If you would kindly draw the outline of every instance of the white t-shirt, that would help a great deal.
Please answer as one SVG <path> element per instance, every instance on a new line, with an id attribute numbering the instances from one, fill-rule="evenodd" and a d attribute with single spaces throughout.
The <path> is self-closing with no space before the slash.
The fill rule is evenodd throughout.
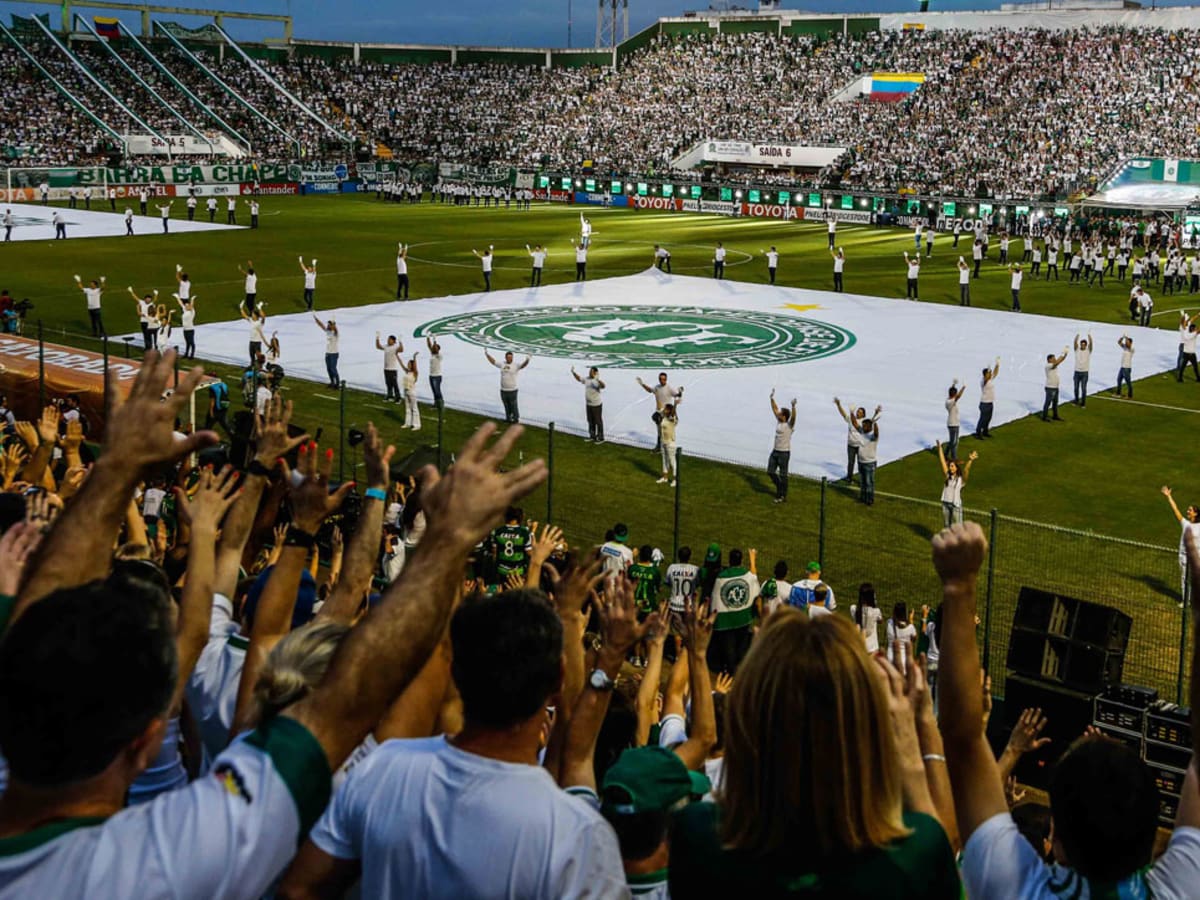
<path id="1" fill-rule="evenodd" d="M 961 873 L 965 895 L 977 900 L 1019 897 L 1023 900 L 1064 900 L 1069 897 L 1084 900 L 1095 896 L 1086 880 L 1068 868 L 1044 862 L 1017 828 L 1009 812 L 1002 812 L 985 821 L 969 837 L 963 849 Z M 1196 887 L 1200 882 L 1200 828 L 1176 828 L 1172 834 L 1166 850 L 1143 876 L 1133 876 L 1144 884 L 1122 886 L 1118 896 L 1131 897 L 1183 898 L 1195 896 Z"/>
<path id="2" fill-rule="evenodd" d="M 958 400 L 955 398 L 948 398 L 945 403 L 945 407 L 947 411 L 947 425 L 954 427 L 960 426 L 960 417 L 958 405 Z"/>
<path id="3" fill-rule="evenodd" d="M 547 255 L 545 251 L 541 250 L 531 251 L 532 263 L 532 268 L 543 268 L 545 260 Z"/>
<path id="4" fill-rule="evenodd" d="M 769 268 L 777 268 L 779 256 L 778 252 L 774 251 L 769 251 L 765 254 L 766 256 Z"/>
<path id="5" fill-rule="evenodd" d="M 878 432 L 873 431 L 869 434 L 861 434 L 862 442 L 859 451 L 859 459 L 860 463 L 875 463 L 877 458 Z"/>
<path id="6" fill-rule="evenodd" d="M 352 770 L 310 836 L 318 848 L 336 858 L 362 860 L 362 896 L 467 897 L 628 897 L 619 849 L 612 828 L 591 806 L 561 791 L 543 767 L 504 762 L 462 751 L 440 736 L 416 740 L 387 740 Z"/>
<path id="7" fill-rule="evenodd" d="M 689 563 L 672 563 L 665 572 L 665 579 L 670 588 L 670 611 L 683 613 L 686 600 L 694 597 L 699 579 L 699 569 L 696 565 Z"/>
<path id="8" fill-rule="evenodd" d="M 669 385 L 655 384 L 652 389 L 655 399 L 657 409 L 661 410 L 664 406 L 674 403 L 678 393 L 677 389 Z"/>
<path id="9" fill-rule="evenodd" d="M 326 354 L 337 354 L 339 351 L 339 335 L 335 330 L 327 328 L 325 332 L 325 336 L 326 346 L 325 350 Z"/>
<path id="10" fill-rule="evenodd" d="M 868 653 L 877 653 L 879 649 L 878 634 L 878 625 L 882 618 L 882 614 L 878 607 L 867 606 L 862 609 L 862 624 L 860 629 L 864 637 Z M 856 621 L 857 611 L 857 605 L 852 605 L 850 611 L 852 621 Z"/>
<path id="11" fill-rule="evenodd" d="M 920 264 L 918 259 L 914 258 L 908 262 L 907 277 L 911 280 L 917 279 L 919 275 Z"/>
<path id="12" fill-rule="evenodd" d="M 85 287 L 84 292 L 86 297 L 87 307 L 89 310 L 100 309 L 101 305 L 101 300 L 102 288 L 97 288 Z"/>
<path id="13" fill-rule="evenodd" d="M 162 489 L 151 487 L 144 490 L 142 513 L 144 517 L 158 517 L 160 513 L 163 501 L 166 495 Z"/>
<path id="14" fill-rule="evenodd" d="M 442 366 L 443 360 L 440 352 L 431 355 L 429 365 L 429 373 L 430 377 L 440 377 L 442 374 Z"/>
<path id="15" fill-rule="evenodd" d="M 1045 367 L 1045 388 L 1058 388 L 1060 384 L 1060 380 L 1057 366 L 1053 364 L 1047 364 Z"/>
<path id="16" fill-rule="evenodd" d="M 398 345 L 394 344 L 389 344 L 384 346 L 383 354 L 384 358 L 384 371 L 398 371 L 400 367 L 400 363 L 398 355 Z"/>
<path id="17" fill-rule="evenodd" d="M 196 312 L 194 306 L 183 307 L 181 314 L 181 321 L 182 327 L 186 330 L 190 330 L 194 329 Z"/>
<path id="18" fill-rule="evenodd" d="M 261 384 L 257 389 L 255 397 L 255 406 L 257 415 L 264 415 L 272 399 L 272 394 L 270 389 L 265 384 Z"/>
<path id="19" fill-rule="evenodd" d="M 575 257 L 577 263 L 586 263 L 587 259 L 587 248 L 583 247 L 577 247 Z"/>
<path id="20" fill-rule="evenodd" d="M 835 273 L 843 273 L 844 271 L 845 258 L 842 256 L 835 256 L 833 262 Z"/>
<path id="21" fill-rule="evenodd" d="M 516 391 L 518 388 L 518 378 L 519 366 L 515 363 L 494 363 L 495 366 L 500 369 L 500 389 L 503 391 Z"/>
<path id="22" fill-rule="evenodd" d="M 961 494 L 963 482 L 961 476 L 955 476 L 945 480 L 941 497 L 942 503 L 950 503 L 957 507 L 962 507 L 962 501 Z"/>
<path id="23" fill-rule="evenodd" d="M 1122 351 L 1120 365 L 1121 368 L 1131 368 L 1132 360 L 1135 350 L 1131 347 L 1121 349 Z"/>
<path id="24" fill-rule="evenodd" d="M 1075 372 L 1088 372 L 1090 365 L 1091 350 L 1090 347 L 1087 349 L 1080 349 L 1075 351 Z"/>
<path id="25" fill-rule="evenodd" d="M 407 274 L 407 258 L 398 254 L 396 262 L 397 272 L 398 275 L 403 275 Z"/>
<path id="26" fill-rule="evenodd" d="M 190 300 L 191 283 L 190 280 L 185 278 L 179 281 L 178 286 L 178 295 L 181 300 Z"/>
<path id="27" fill-rule="evenodd" d="M 970 273 L 970 269 L 967 267 L 960 267 L 959 272 L 959 284 L 964 285 L 969 283 Z"/>
<path id="28" fill-rule="evenodd" d="M 794 428 L 789 421 L 777 421 L 774 440 L 773 449 L 780 452 L 790 452 Z"/>
<path id="29" fill-rule="evenodd" d="M 1190 526 L 1194 534 L 1196 539 L 1200 540 L 1200 522 L 1192 523 L 1185 518 L 1181 523 L 1181 534 L 1179 548 L 1179 562 L 1181 566 L 1187 565 L 1186 538 L 1187 531 Z"/>
<path id="30" fill-rule="evenodd" d="M 585 406 L 602 406 L 601 385 L 600 378 L 589 378 L 584 379 L 585 397 Z"/>
<path id="31" fill-rule="evenodd" d="M 28 897 L 255 898 L 265 896 L 294 855 L 308 823 L 301 820 L 301 810 L 319 810 L 328 800 L 330 777 L 325 755 L 314 737 L 294 720 L 281 717 L 221 753 L 211 773 L 178 790 L 163 793 L 147 804 L 130 807 L 99 823 L 65 821 L 69 829 L 42 830 L 0 841 L 0 895 Z M 622 874 L 618 856 L 616 874 Z"/>
<path id="32" fill-rule="evenodd" d="M 714 260 L 718 262 L 724 262 L 726 257 L 726 251 L 724 247 L 719 247 L 715 249 L 714 256 Z"/>
<path id="33" fill-rule="evenodd" d="M 633 554 L 631 549 L 624 544 L 616 541 L 608 541 L 600 547 L 600 554 L 603 559 L 605 574 L 620 574 L 626 571 L 633 561 Z"/>
<path id="34" fill-rule="evenodd" d="M 493 256 L 490 252 L 481 256 L 482 270 L 483 272 L 490 273 L 492 269 Z"/>
<path id="35" fill-rule="evenodd" d="M 1011 277 L 1011 289 L 1016 291 L 1020 289 L 1024 274 L 1022 270 L 1017 270 L 1012 272 Z"/>
<path id="36" fill-rule="evenodd" d="M 910 623 L 906 623 L 898 627 L 894 618 L 889 617 L 886 624 L 887 646 L 887 659 L 902 670 L 906 670 L 908 657 L 911 651 L 913 641 L 916 635 L 916 628 Z"/>
<path id="37" fill-rule="evenodd" d="M 256 293 L 257 279 L 257 274 L 247 274 L 245 277 L 245 287 L 244 289 L 246 294 L 252 294 Z"/>
<path id="38" fill-rule="evenodd" d="M 317 274 L 315 270 L 310 269 L 305 271 L 304 275 L 305 289 L 315 289 Z"/>

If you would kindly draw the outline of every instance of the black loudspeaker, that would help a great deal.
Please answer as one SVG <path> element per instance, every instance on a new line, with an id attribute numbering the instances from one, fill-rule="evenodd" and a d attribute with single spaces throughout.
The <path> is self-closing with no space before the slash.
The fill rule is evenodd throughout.
<path id="1" fill-rule="evenodd" d="M 1130 617 L 1113 608 L 1023 586 L 1018 599 L 1006 662 L 1008 669 L 1020 675 L 1095 693 L 1120 682 L 1123 669 L 1124 655 L 1133 621 Z"/>
<path id="2" fill-rule="evenodd" d="M 438 452 L 435 446 L 428 445 L 422 445 L 404 458 L 390 465 L 390 476 L 393 482 L 405 480 L 427 465 L 436 467 L 438 463 Z"/>
<path id="3" fill-rule="evenodd" d="M 1018 766 L 1016 773 L 1020 782 L 1043 790 L 1047 789 L 1051 767 L 1071 743 L 1082 735 L 1085 728 L 1092 724 L 1094 705 L 1096 694 L 1057 686 L 1035 678 L 1029 678 L 1018 675 L 1010 675 L 1006 678 L 1004 702 L 1005 720 L 1011 729 L 1024 709 L 1040 708 L 1048 720 L 1042 736 L 1051 738 L 1051 743 L 1040 750 L 1026 755 Z"/>

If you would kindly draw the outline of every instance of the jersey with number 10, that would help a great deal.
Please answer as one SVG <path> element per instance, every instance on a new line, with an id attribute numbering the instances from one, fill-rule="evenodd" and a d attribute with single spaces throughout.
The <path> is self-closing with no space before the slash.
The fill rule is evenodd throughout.
<path id="1" fill-rule="evenodd" d="M 666 570 L 666 579 L 670 587 L 670 611 L 674 613 L 684 613 L 686 601 L 696 599 L 696 590 L 699 580 L 699 571 L 698 567 L 689 563 L 674 563 Z"/>
<path id="2" fill-rule="evenodd" d="M 526 526 L 507 524 L 494 530 L 492 537 L 496 548 L 497 571 L 502 576 L 517 572 L 524 572 L 527 565 L 527 556 L 531 542 L 530 531 Z"/>

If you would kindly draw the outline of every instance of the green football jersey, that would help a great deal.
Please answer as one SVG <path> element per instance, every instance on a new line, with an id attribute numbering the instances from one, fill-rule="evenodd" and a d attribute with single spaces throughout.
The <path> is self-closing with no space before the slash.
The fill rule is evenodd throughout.
<path id="1" fill-rule="evenodd" d="M 638 608 L 643 612 L 652 612 L 658 605 L 658 596 L 662 582 L 660 570 L 652 564 L 635 563 L 629 569 L 629 577 L 634 581 L 635 589 L 635 598 Z"/>
<path id="2" fill-rule="evenodd" d="M 531 543 L 531 534 L 526 526 L 505 524 L 492 532 L 492 539 L 496 549 L 497 570 L 502 575 L 525 570 Z"/>

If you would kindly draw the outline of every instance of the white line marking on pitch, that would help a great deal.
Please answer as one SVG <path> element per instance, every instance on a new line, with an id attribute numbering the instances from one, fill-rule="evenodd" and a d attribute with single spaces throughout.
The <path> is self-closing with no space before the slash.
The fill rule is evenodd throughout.
<path id="1" fill-rule="evenodd" d="M 1098 393 L 1091 395 L 1093 398 L 1143 406 L 1175 411 L 1190 413 L 1200 413 L 1200 410 L 1134 400 L 1131 398 L 1117 397 Z"/>

